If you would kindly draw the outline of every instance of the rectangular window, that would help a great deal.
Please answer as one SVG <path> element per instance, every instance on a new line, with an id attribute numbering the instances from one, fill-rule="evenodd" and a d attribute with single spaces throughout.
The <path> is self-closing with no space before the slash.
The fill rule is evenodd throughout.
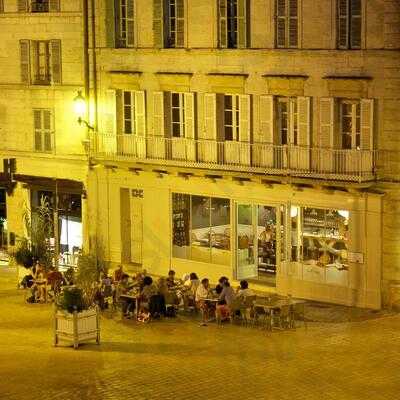
<path id="1" fill-rule="evenodd" d="M 157 48 L 183 48 L 185 43 L 184 37 L 185 31 L 185 17 L 184 0 L 153 0 L 153 23 L 154 45 Z"/>
<path id="2" fill-rule="evenodd" d="M 185 100 L 184 93 L 179 93 L 171 92 L 171 127 L 172 137 L 181 138 L 185 137 Z"/>
<path id="3" fill-rule="evenodd" d="M 134 93 L 130 91 L 123 91 L 123 133 L 128 134 L 134 134 L 135 124 L 135 100 Z"/>
<path id="4" fill-rule="evenodd" d="M 36 41 L 24 40 L 20 40 L 20 54 L 21 76 L 21 81 L 27 84 L 40 85 L 61 84 L 61 41 L 59 40 Z"/>
<path id="5" fill-rule="evenodd" d="M 298 9 L 299 11 L 298 2 L 300 0 L 276 0 L 276 47 L 281 48 L 298 48 L 298 28 L 299 22 Z"/>
<path id="6" fill-rule="evenodd" d="M 337 27 L 338 47 L 341 49 L 361 49 L 362 16 L 362 5 L 361 0 L 338 0 L 337 5 Z"/>
<path id="7" fill-rule="evenodd" d="M 249 13 L 247 0 L 219 0 L 218 6 L 219 44 L 220 48 L 246 48 L 248 41 L 248 33 L 249 29 L 248 17 Z"/>
<path id="8" fill-rule="evenodd" d="M 291 222 L 291 257 L 292 261 L 297 261 L 304 266 L 302 274 L 304 280 L 309 280 L 330 283 L 342 286 L 348 286 L 348 264 L 349 230 L 351 219 L 351 214 L 348 210 L 328 209 L 309 207 L 292 206 L 290 214 Z"/>
<path id="9" fill-rule="evenodd" d="M 239 95 L 224 95 L 224 141 L 239 141 L 239 126 L 240 114 Z"/>
<path id="10" fill-rule="evenodd" d="M 17 11 L 21 13 L 29 13 L 27 12 L 37 13 L 60 12 L 60 0 L 17 0 Z"/>
<path id="11" fill-rule="evenodd" d="M 49 0 L 36 0 L 31 2 L 31 11 L 34 13 L 38 13 L 49 12 Z"/>
<path id="12" fill-rule="evenodd" d="M 117 90 L 110 94 L 110 98 L 109 100 L 114 102 L 114 107 L 111 103 L 110 107 L 117 111 L 116 125 L 118 134 L 132 134 L 144 137 L 146 130 L 146 122 L 145 91 L 137 91 Z M 115 123 L 115 114 L 113 120 Z M 110 124 L 113 125 L 113 124 L 110 120 Z"/>
<path id="13" fill-rule="evenodd" d="M 279 137 L 278 135 L 279 145 L 298 145 L 298 121 L 297 102 L 297 98 L 283 98 L 281 97 L 277 99 L 277 116 L 278 120 L 277 122 Z"/>
<path id="14" fill-rule="evenodd" d="M 134 0 L 116 0 L 115 5 L 115 9 L 116 21 L 115 25 L 116 29 L 116 48 L 126 48 L 134 46 Z"/>
<path id="15" fill-rule="evenodd" d="M 226 265 L 230 265 L 230 234 L 231 230 L 230 221 L 230 200 L 221 198 L 212 198 L 204 196 L 200 196 L 172 193 L 173 252 L 174 257 L 190 259 L 197 261 Z"/>
<path id="16" fill-rule="evenodd" d="M 53 122 L 53 118 L 51 110 L 45 109 L 33 109 L 34 123 L 34 150 L 38 152 L 52 152 L 53 148 L 53 128 L 52 130 Z"/>
<path id="17" fill-rule="evenodd" d="M 361 118 L 360 101 L 354 101 L 342 100 L 340 103 L 340 149 L 361 149 Z"/>

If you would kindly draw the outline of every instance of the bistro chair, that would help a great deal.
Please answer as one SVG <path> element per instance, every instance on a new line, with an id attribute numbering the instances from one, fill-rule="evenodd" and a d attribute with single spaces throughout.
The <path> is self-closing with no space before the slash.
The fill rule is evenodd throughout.
<path id="1" fill-rule="evenodd" d="M 254 303 L 256 299 L 256 296 L 248 296 L 243 299 L 243 301 L 239 308 L 241 320 L 243 325 L 247 326 L 252 317 L 252 314 L 254 314 Z"/>

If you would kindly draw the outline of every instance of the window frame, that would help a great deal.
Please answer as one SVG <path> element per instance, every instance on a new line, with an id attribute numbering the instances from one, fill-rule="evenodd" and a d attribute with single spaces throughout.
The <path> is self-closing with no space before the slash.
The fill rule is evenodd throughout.
<path id="1" fill-rule="evenodd" d="M 170 125 L 171 131 L 171 138 L 185 138 L 186 136 L 185 110 L 185 99 L 184 93 L 180 92 L 170 92 L 170 110 L 171 116 L 170 120 L 171 126 Z M 175 121 L 174 118 L 174 110 L 178 110 L 179 119 Z M 174 125 L 178 127 L 179 135 L 174 135 Z M 174 101 L 173 99 L 176 95 L 178 100 L 178 106 L 174 105 Z"/>
<path id="2" fill-rule="evenodd" d="M 339 123 L 340 145 L 340 150 L 360 150 L 361 148 L 361 100 L 341 99 L 339 101 Z M 347 117 L 351 115 L 351 132 L 343 132 L 343 119 L 345 116 L 343 112 L 344 105 L 351 105 L 351 114 L 347 114 Z M 343 142 L 346 136 L 351 136 L 351 147 L 349 148 L 343 146 Z M 358 119 L 358 124 L 356 123 Z"/>
<path id="3" fill-rule="evenodd" d="M 135 95 L 133 91 L 122 90 L 122 100 L 121 104 L 122 108 L 122 118 L 123 134 L 133 135 L 136 134 L 136 128 L 135 126 L 136 112 Z M 127 121 L 130 121 L 131 128 L 129 133 L 127 127 Z M 129 95 L 130 99 L 130 104 L 126 104 L 126 96 Z M 127 109 L 129 113 L 130 119 L 126 118 L 127 115 L 126 112 Z"/>
<path id="4" fill-rule="evenodd" d="M 300 42 L 301 14 L 301 0 L 296 0 L 296 11 L 297 11 L 295 16 L 290 15 L 290 5 L 292 0 L 279 0 L 275 0 L 275 47 L 283 49 L 296 49 L 300 48 Z M 291 21 L 292 19 L 296 21 L 296 44 L 291 44 L 291 35 L 293 27 L 291 25 Z M 280 44 L 279 24 L 279 20 L 283 21 L 284 27 L 284 43 Z M 280 16 L 279 12 L 279 1 L 285 1 L 285 14 Z"/>
<path id="5" fill-rule="evenodd" d="M 33 151 L 36 153 L 53 153 L 55 148 L 54 143 L 54 114 L 52 109 L 46 108 L 33 108 L 33 129 L 34 133 L 33 142 Z M 41 128 L 36 128 L 35 113 L 40 113 L 40 122 Z M 45 114 L 47 111 L 49 114 L 49 129 L 45 128 Z M 50 140 L 50 147 L 46 149 L 46 135 L 48 135 L 48 139 Z M 37 138 L 37 135 L 40 135 L 40 149 L 38 149 L 36 138 Z"/>
<path id="6" fill-rule="evenodd" d="M 276 98 L 276 120 L 277 132 L 279 140 L 279 145 L 297 146 L 299 141 L 298 111 L 298 101 L 297 97 L 284 97 L 280 96 Z M 283 143 L 282 126 L 282 113 L 281 104 L 286 104 L 286 143 Z"/>
<path id="7" fill-rule="evenodd" d="M 364 24 L 363 17 L 364 19 L 364 14 L 363 10 L 364 4 L 362 0 L 337 0 L 336 7 L 336 44 L 338 49 L 345 50 L 359 50 L 363 48 L 362 44 L 363 30 Z M 359 25 L 360 25 L 358 34 L 359 36 L 359 45 L 353 44 L 354 37 L 353 30 L 354 22 L 355 18 L 359 20 Z M 345 20 L 346 28 L 346 33 L 345 37 L 346 43 L 341 43 L 341 19 Z M 352 3 L 353 5 L 353 1 L 360 1 L 360 14 L 352 14 L 353 10 Z M 346 1 L 346 15 L 341 14 L 341 1 Z"/>
<path id="8" fill-rule="evenodd" d="M 239 95 L 235 94 L 224 94 L 223 101 L 223 141 L 234 142 L 240 142 L 240 106 Z M 226 120 L 226 114 L 227 112 L 231 113 L 231 119 L 232 123 L 227 125 Z M 231 97 L 231 108 L 227 108 L 226 101 L 227 97 Z M 227 138 L 227 128 L 230 128 L 232 132 L 232 138 L 230 139 Z"/>

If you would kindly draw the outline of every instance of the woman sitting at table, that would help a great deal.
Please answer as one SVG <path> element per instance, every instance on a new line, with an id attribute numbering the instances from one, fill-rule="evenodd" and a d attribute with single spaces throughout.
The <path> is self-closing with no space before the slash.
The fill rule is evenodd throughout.
<path id="1" fill-rule="evenodd" d="M 46 293 L 46 272 L 43 266 L 39 264 L 39 261 L 37 261 L 35 267 L 35 272 L 33 275 L 33 280 L 34 282 L 31 288 L 33 299 L 34 297 L 34 302 L 43 302 L 45 301 Z"/>
<path id="2" fill-rule="evenodd" d="M 169 289 L 166 280 L 166 278 L 162 277 L 158 279 L 158 288 L 159 294 L 163 296 L 166 304 L 178 305 L 179 304 L 179 300 L 177 294 Z"/>
<path id="3" fill-rule="evenodd" d="M 198 287 L 196 291 L 195 299 L 197 307 L 201 310 L 202 314 L 202 321 L 201 326 L 206 326 L 206 323 L 209 319 L 210 314 L 211 310 L 211 307 L 209 303 L 206 299 L 210 297 L 211 293 L 209 286 L 209 279 L 205 278 L 201 280 L 201 283 Z"/>
<path id="4" fill-rule="evenodd" d="M 236 295 L 238 299 L 244 300 L 247 298 L 245 297 L 253 296 L 255 295 L 253 291 L 248 286 L 248 282 L 245 280 L 241 280 L 240 282 L 240 286 L 237 291 Z"/>
<path id="5" fill-rule="evenodd" d="M 132 282 L 130 282 L 128 274 L 124 273 L 122 275 L 117 288 L 117 292 L 116 296 L 121 299 L 122 303 L 122 311 L 124 316 L 128 318 L 129 318 L 134 309 L 135 305 L 135 303 L 134 299 L 132 299 L 124 297 L 120 297 L 121 295 L 125 295 L 129 293 L 133 286 Z"/>
<path id="6" fill-rule="evenodd" d="M 176 275 L 174 270 L 169 270 L 168 274 L 168 278 L 167 276 L 166 281 L 168 288 L 171 288 L 175 286 L 176 284 L 175 279 L 175 275 Z"/>
<path id="7" fill-rule="evenodd" d="M 216 309 L 216 316 L 218 321 L 224 321 L 230 318 L 232 310 L 232 305 L 235 299 L 235 294 L 227 279 L 222 281 L 222 291 L 219 296 L 219 300 Z"/>
<path id="8" fill-rule="evenodd" d="M 188 276 L 190 277 L 184 283 L 183 301 L 185 310 L 190 306 L 194 306 L 195 304 L 195 298 L 197 289 L 200 285 L 200 281 L 196 273 L 192 273 Z"/>

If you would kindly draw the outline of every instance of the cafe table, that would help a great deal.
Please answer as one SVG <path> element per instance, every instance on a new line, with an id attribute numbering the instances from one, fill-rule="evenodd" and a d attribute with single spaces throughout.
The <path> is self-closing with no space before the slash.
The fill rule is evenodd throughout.
<path id="1" fill-rule="evenodd" d="M 139 302 L 140 294 L 121 294 L 119 297 L 123 299 L 132 300 L 135 302 L 135 317 L 136 321 L 138 319 L 139 311 Z M 123 319 L 123 308 L 121 309 L 122 317 Z"/>

